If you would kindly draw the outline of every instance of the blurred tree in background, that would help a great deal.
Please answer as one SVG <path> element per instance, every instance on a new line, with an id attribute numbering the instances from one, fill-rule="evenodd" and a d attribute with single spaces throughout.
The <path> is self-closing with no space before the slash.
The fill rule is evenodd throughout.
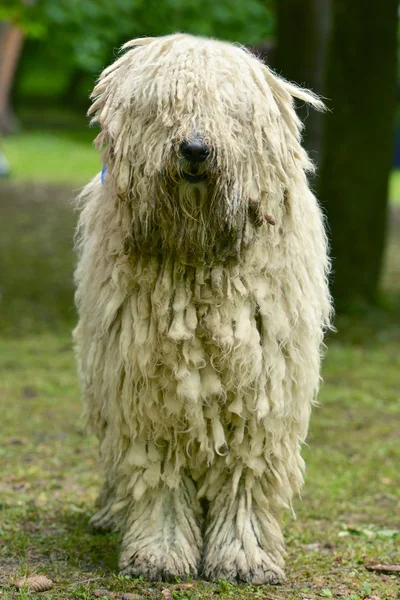
<path id="1" fill-rule="evenodd" d="M 305 145 L 315 161 L 320 164 L 319 181 L 313 181 L 328 218 L 334 272 L 332 286 L 338 312 L 356 309 L 368 304 L 376 304 L 378 300 L 378 287 L 384 251 L 388 213 L 388 181 L 392 164 L 396 105 L 397 61 L 398 0 L 387 0 L 378 6 L 361 0 L 276 0 L 278 32 L 277 69 L 286 77 L 310 88 L 323 95 L 330 111 L 322 117 L 308 112 L 306 107 L 298 107 L 306 124 Z"/>
<path id="2" fill-rule="evenodd" d="M 11 105 L 10 98 L 16 72 L 23 42 L 23 29 L 14 22 L 18 12 L 23 13 L 25 8 L 36 5 L 36 0 L 24 0 L 18 5 L 13 5 L 11 10 L 4 7 L 0 9 L 0 115 L 0 132 L 12 132 L 16 127 L 15 117 Z"/>
<path id="3" fill-rule="evenodd" d="M 377 302 L 379 282 L 385 246 L 386 228 L 388 216 L 388 182 L 393 160 L 397 69 L 397 0 L 386 0 L 378 5 L 362 0 L 332 0 L 332 34 L 328 54 L 324 95 L 329 99 L 328 106 L 333 110 L 325 115 L 319 188 L 319 197 L 326 209 L 330 228 L 334 271 L 333 292 L 339 310 Z"/>
<path id="4" fill-rule="evenodd" d="M 326 59 L 332 21 L 331 17 L 330 0 L 276 0 L 277 22 L 277 35 L 276 70 L 285 77 L 319 94 L 323 94 Z M 316 164 L 320 163 L 323 115 L 303 105 L 298 107 L 299 114 L 306 127 L 304 134 L 304 144 Z"/>

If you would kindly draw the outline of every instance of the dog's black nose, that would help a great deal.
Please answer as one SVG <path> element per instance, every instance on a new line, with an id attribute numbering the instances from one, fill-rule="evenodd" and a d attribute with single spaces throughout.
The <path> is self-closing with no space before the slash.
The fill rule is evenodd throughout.
<path id="1" fill-rule="evenodd" d="M 202 139 L 195 139 L 193 140 L 183 140 L 180 145 L 180 150 L 184 158 L 189 161 L 193 163 L 203 162 L 209 154 L 209 149 Z"/>

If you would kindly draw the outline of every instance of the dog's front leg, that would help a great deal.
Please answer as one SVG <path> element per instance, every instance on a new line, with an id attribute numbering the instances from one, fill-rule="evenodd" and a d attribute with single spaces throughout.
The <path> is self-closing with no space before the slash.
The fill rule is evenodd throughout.
<path id="1" fill-rule="evenodd" d="M 159 580 L 170 581 L 176 578 L 197 577 L 202 552 L 201 521 L 201 508 L 196 496 L 196 490 L 193 483 L 188 476 L 184 475 L 178 488 L 170 489 L 164 484 L 146 491 L 139 500 L 132 502 L 125 514 L 122 530 L 123 537 L 121 554 L 119 564 L 123 573 L 133 576 L 143 576 L 150 580 Z"/>
<path id="2" fill-rule="evenodd" d="M 219 490 L 215 492 L 209 489 L 207 495 L 210 501 L 206 524 L 204 556 L 203 557 L 203 577 L 214 581 L 220 579 L 257 584 L 276 584 L 284 580 L 283 563 L 283 538 L 276 516 L 272 494 L 265 476 L 256 477 L 250 469 L 238 465 L 234 471 L 228 474 Z M 207 479 L 221 482 L 221 479 L 212 476 Z M 218 462 L 214 468 L 218 470 Z"/>

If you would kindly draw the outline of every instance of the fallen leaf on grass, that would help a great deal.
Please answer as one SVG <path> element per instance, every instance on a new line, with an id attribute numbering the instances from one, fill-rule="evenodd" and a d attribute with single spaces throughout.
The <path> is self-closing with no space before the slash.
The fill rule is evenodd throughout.
<path id="1" fill-rule="evenodd" d="M 29 490 L 30 488 L 31 487 L 29 482 L 22 482 L 22 481 L 18 483 L 13 485 L 12 486 L 13 491 L 21 492 L 25 492 Z"/>
<path id="2" fill-rule="evenodd" d="M 25 587 L 30 590 L 37 592 L 41 592 L 50 590 L 53 586 L 53 582 L 45 576 L 32 576 L 25 579 L 25 577 L 20 579 L 16 582 L 16 586 L 20 589 Z"/>
<path id="3" fill-rule="evenodd" d="M 93 595 L 96 597 L 101 598 L 116 598 L 120 595 L 118 593 L 109 591 L 110 590 L 104 589 L 97 589 L 93 591 Z"/>
<path id="4" fill-rule="evenodd" d="M 33 388 L 28 386 L 22 389 L 22 397 L 25 398 L 36 398 L 38 395 L 37 391 Z"/>
<path id="5" fill-rule="evenodd" d="M 119 597 L 120 594 L 106 589 L 97 589 L 93 591 L 93 595 L 96 597 L 101 598 L 115 598 Z"/>
<path id="6" fill-rule="evenodd" d="M 305 550 L 318 551 L 321 549 L 322 545 L 320 542 L 316 542 L 316 543 L 307 544 L 303 545 L 303 547 Z"/>
<path id="7" fill-rule="evenodd" d="M 375 536 L 375 532 L 369 529 L 365 528 L 348 527 L 344 530 L 338 533 L 338 537 L 343 537 L 351 535 L 356 536 L 364 536 L 370 538 L 376 537 Z"/>
<path id="8" fill-rule="evenodd" d="M 83 513 L 87 510 L 86 509 L 82 507 L 72 503 L 69 503 L 67 507 L 71 512 L 76 513 Z"/>
<path id="9" fill-rule="evenodd" d="M 22 398 L 31 399 L 38 397 L 38 395 L 37 391 L 33 388 L 28 386 L 28 387 L 23 388 L 21 395 Z"/>
<path id="10" fill-rule="evenodd" d="M 387 477 L 381 477 L 380 480 L 381 483 L 385 485 L 390 485 L 392 483 L 392 479 Z"/>
<path id="11" fill-rule="evenodd" d="M 366 569 L 370 571 L 372 571 L 384 573 L 400 573 L 400 564 L 376 564 L 372 565 L 366 565 Z"/>
<path id="12" fill-rule="evenodd" d="M 340 585 L 335 585 L 335 587 L 333 591 L 333 596 L 334 598 L 339 597 L 346 597 L 346 599 L 350 598 L 352 593 L 350 589 L 347 586 L 338 584 Z"/>
<path id="13" fill-rule="evenodd" d="M 169 600 L 173 600 L 173 596 L 170 590 L 165 588 L 163 589 L 162 589 L 161 593 L 164 597 L 165 599 Z"/>
<path id="14" fill-rule="evenodd" d="M 27 438 L 23 437 L 24 438 L 11 438 L 8 440 L 8 444 L 13 445 L 26 445 L 28 442 Z"/>
<path id="15" fill-rule="evenodd" d="M 372 525 L 367 527 L 362 527 L 348 526 L 343 530 L 338 533 L 338 537 L 342 537 L 350 535 L 357 536 L 361 536 L 366 537 L 371 539 L 376 537 L 386 539 L 393 539 L 397 537 L 399 533 L 399 530 L 383 528 Z"/>
<path id="16" fill-rule="evenodd" d="M 174 584 L 170 586 L 170 589 L 179 590 L 185 590 L 190 588 L 194 586 L 194 583 L 191 583 L 187 582 L 189 583 L 184 583 Z"/>

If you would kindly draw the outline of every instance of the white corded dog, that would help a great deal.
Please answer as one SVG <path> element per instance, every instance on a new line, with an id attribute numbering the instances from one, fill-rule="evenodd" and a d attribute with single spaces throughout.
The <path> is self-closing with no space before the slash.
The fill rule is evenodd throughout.
<path id="1" fill-rule="evenodd" d="M 74 333 L 88 424 L 100 439 L 100 456 L 105 478 L 100 510 L 91 521 L 99 530 L 115 524 L 122 532 L 121 568 L 124 573 L 156 580 L 188 576 L 272 584 L 283 580 L 283 540 L 278 520 L 281 507 L 288 507 L 302 483 L 303 463 L 300 453 L 319 383 L 320 353 L 324 329 L 329 326 L 331 307 L 327 281 L 329 264 L 321 210 L 307 184 L 306 172 L 313 168 L 300 144 L 300 124 L 293 107 L 293 96 L 322 109 L 317 97 L 279 78 L 244 48 L 217 41 L 178 34 L 159 38 L 137 39 L 125 45 L 126 53 L 102 73 L 93 93 L 91 112 L 102 129 L 95 144 L 103 149 L 104 177 L 96 176 L 81 193 L 77 242 L 79 261 L 76 274 L 79 323 Z"/>

